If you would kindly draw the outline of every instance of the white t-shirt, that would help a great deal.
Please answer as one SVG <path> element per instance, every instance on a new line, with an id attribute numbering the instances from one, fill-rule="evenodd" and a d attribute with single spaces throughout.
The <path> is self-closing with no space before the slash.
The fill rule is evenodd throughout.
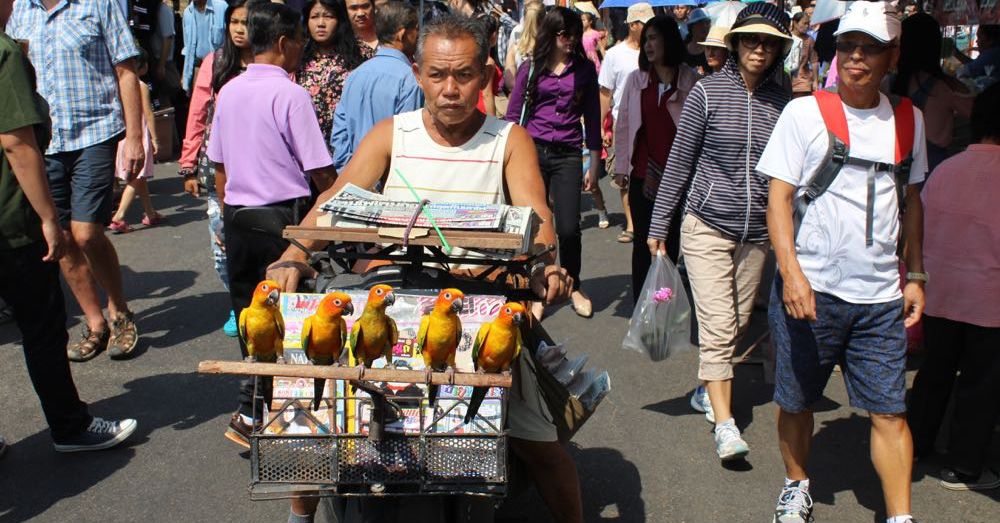
<path id="1" fill-rule="evenodd" d="M 598 82 L 600 86 L 612 91 L 612 116 L 617 120 L 618 107 L 622 94 L 622 88 L 628 75 L 633 71 L 638 69 L 639 50 L 630 48 L 624 40 L 606 52 L 599 75 Z"/>
<path id="2" fill-rule="evenodd" d="M 809 206 L 796 239 L 797 258 L 814 291 L 831 294 L 850 303 L 865 304 L 883 303 L 900 298 L 900 279 L 896 249 L 900 226 L 894 175 L 885 171 L 876 173 L 872 247 L 866 247 L 867 169 L 846 164 L 826 192 Z M 826 128 L 815 99 L 810 96 L 791 101 L 783 111 L 756 168 L 762 174 L 799 187 L 796 198 L 800 197 L 825 158 L 829 143 Z M 877 108 L 862 110 L 844 106 L 848 124 L 852 157 L 887 163 L 895 163 L 895 131 L 892 105 L 885 95 Z M 923 114 L 914 106 L 915 129 L 912 165 L 909 184 L 917 184 L 924 180 L 927 168 Z"/>

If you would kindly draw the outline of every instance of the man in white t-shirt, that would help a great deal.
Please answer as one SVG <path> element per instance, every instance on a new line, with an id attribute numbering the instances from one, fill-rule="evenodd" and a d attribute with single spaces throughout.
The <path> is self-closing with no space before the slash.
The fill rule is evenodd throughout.
<path id="1" fill-rule="evenodd" d="M 639 44 L 644 24 L 655 16 L 650 4 L 643 2 L 633 4 L 628 8 L 626 22 L 628 29 L 628 38 L 614 46 L 605 53 L 598 79 L 600 90 L 601 117 L 605 119 L 610 109 L 613 120 L 617 118 L 617 109 L 626 79 L 630 73 L 638 69 Z M 614 183 L 621 191 L 624 212 L 626 219 L 626 228 L 618 237 L 618 242 L 627 243 L 632 241 L 634 232 L 627 195 L 628 183 L 625 179 L 627 173 L 612 173 Z M 608 130 L 603 137 L 604 146 L 611 154 L 613 151 L 613 134 Z M 609 156 L 607 165 L 614 165 L 613 157 Z"/>
<path id="2" fill-rule="evenodd" d="M 847 119 L 849 158 L 827 189 L 808 205 L 796 235 L 792 210 L 815 175 L 823 166 L 829 145 L 827 128 L 815 96 L 794 100 L 785 107 L 756 169 L 771 178 L 767 217 L 770 236 L 780 267 L 771 296 L 769 319 L 777 358 L 774 399 L 778 406 L 779 444 L 787 473 L 773 520 L 779 523 L 811 521 L 812 502 L 806 468 L 813 428 L 812 404 L 819 400 L 835 364 L 841 362 L 851 406 L 869 411 L 871 423 L 871 456 L 882 486 L 889 523 L 911 522 L 910 505 L 912 442 L 905 415 L 906 327 L 918 322 L 923 309 L 925 275 L 921 255 L 922 209 L 918 186 L 926 176 L 927 164 L 922 113 L 914 107 L 912 163 L 905 191 L 905 210 L 901 217 L 894 171 L 871 163 L 896 164 L 896 131 L 893 104 L 878 90 L 884 75 L 897 60 L 900 20 L 883 2 L 855 2 L 842 19 L 837 32 L 838 92 Z M 908 270 L 906 287 L 900 292 L 897 246 L 902 231 Z"/>

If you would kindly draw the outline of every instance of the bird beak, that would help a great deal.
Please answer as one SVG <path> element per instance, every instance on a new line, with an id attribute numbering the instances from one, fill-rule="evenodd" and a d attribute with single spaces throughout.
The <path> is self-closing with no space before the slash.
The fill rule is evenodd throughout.
<path id="1" fill-rule="evenodd" d="M 343 311 L 348 315 L 353 315 L 354 313 L 354 307 L 352 303 L 348 303 L 344 305 Z"/>
<path id="2" fill-rule="evenodd" d="M 462 311 L 463 307 L 463 300 L 461 299 L 457 299 L 453 301 L 451 305 L 451 309 L 456 313 L 460 313 Z"/>
<path id="3" fill-rule="evenodd" d="M 280 295 L 280 291 L 276 289 L 270 292 L 267 297 L 266 302 L 267 306 L 274 306 L 278 303 Z"/>
<path id="4" fill-rule="evenodd" d="M 520 325 L 524 320 L 524 314 L 519 312 L 520 313 L 515 313 L 513 316 L 513 323 L 516 325 Z"/>
<path id="5" fill-rule="evenodd" d="M 395 299 L 395 294 L 392 292 L 388 292 L 390 293 L 387 293 L 384 299 L 384 303 L 388 306 L 392 306 L 394 304 L 396 297 Z"/>

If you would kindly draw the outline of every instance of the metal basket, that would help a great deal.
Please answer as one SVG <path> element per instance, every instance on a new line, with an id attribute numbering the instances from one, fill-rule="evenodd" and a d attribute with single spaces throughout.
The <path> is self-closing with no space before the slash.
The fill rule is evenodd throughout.
<path id="1" fill-rule="evenodd" d="M 252 479 L 249 489 L 252 499 L 276 499 L 297 496 L 380 496 L 426 494 L 451 494 L 505 496 L 507 489 L 507 437 L 501 426 L 478 416 L 476 422 L 488 428 L 488 432 L 477 434 L 451 434 L 434 432 L 435 423 L 466 400 L 442 395 L 441 400 L 458 400 L 446 411 L 439 414 L 428 424 L 420 407 L 420 432 L 411 434 L 385 433 L 381 440 L 375 441 L 365 434 L 339 433 L 327 426 L 327 434 L 264 434 L 264 427 L 250 436 Z M 287 409 L 299 407 L 308 413 L 308 399 L 287 399 L 271 420 L 277 419 Z M 500 398 L 501 421 L 506 413 L 506 390 Z M 327 400 L 333 402 L 367 401 L 359 398 L 342 397 Z M 402 401 L 410 400 L 422 406 L 426 404 L 425 398 L 393 398 Z M 319 427 L 322 421 L 313 418 Z"/>

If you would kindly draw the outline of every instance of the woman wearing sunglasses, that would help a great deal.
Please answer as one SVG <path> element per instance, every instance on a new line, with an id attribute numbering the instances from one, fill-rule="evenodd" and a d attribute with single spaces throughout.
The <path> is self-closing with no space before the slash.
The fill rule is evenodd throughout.
<path id="1" fill-rule="evenodd" d="M 581 189 L 588 192 L 597 185 L 602 145 L 599 94 L 595 66 L 584 54 L 580 39 L 583 31 L 580 15 L 566 8 L 556 7 L 546 14 L 540 25 L 532 57 L 519 67 L 506 118 L 525 127 L 535 142 L 540 167 L 554 215 L 558 238 L 560 263 L 573 279 L 572 305 L 578 316 L 592 317 L 592 301 L 581 291 L 582 239 L 580 223 Z M 582 159 L 580 151 L 585 139 L 590 156 L 590 167 L 582 177 Z M 536 305 L 531 312 L 539 319 L 543 311 Z"/>
<path id="2" fill-rule="evenodd" d="M 694 391 L 691 405 L 715 425 L 716 452 L 723 461 L 743 458 L 750 451 L 733 419 L 731 408 L 734 348 L 748 325 L 768 246 L 766 219 L 768 181 L 753 170 L 790 95 L 774 78 L 791 43 L 788 15 L 770 3 L 762 2 L 749 4 L 738 16 L 726 39 L 731 54 L 721 71 L 699 81 L 691 91 L 681 114 L 673 144 L 656 196 L 648 240 L 651 253 L 666 252 L 675 219 L 681 219 L 680 244 L 686 264 L 699 325 L 700 361 L 698 377 L 704 383 Z M 683 205 L 687 212 L 674 214 Z"/>

